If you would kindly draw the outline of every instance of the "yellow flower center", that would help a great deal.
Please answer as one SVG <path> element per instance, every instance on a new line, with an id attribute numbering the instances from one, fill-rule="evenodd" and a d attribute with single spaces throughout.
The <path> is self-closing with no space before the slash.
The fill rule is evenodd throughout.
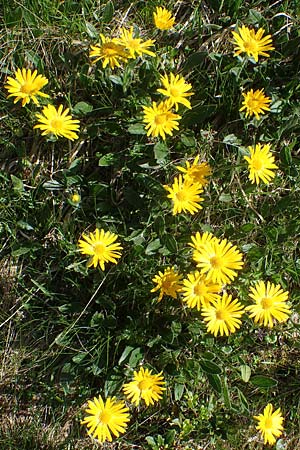
<path id="1" fill-rule="evenodd" d="M 263 308 L 264 309 L 268 309 L 273 306 L 273 299 L 271 298 L 265 297 L 261 300 L 261 304 Z"/>
<path id="2" fill-rule="evenodd" d="M 260 104 L 259 100 L 255 99 L 251 98 L 253 99 L 248 99 L 248 105 L 247 105 L 250 110 L 257 110 L 259 108 Z"/>
<path id="3" fill-rule="evenodd" d="M 180 190 L 182 191 L 180 191 L 175 194 L 178 201 L 182 202 L 187 200 L 188 196 L 187 192 Z"/>
<path id="4" fill-rule="evenodd" d="M 35 90 L 35 89 L 32 83 L 31 82 L 27 82 L 25 83 L 21 86 L 20 91 L 21 92 L 25 94 L 29 94 L 29 95 L 33 93 Z"/>
<path id="5" fill-rule="evenodd" d="M 111 416 L 112 415 L 107 412 L 108 411 L 103 410 L 99 415 L 99 422 L 102 422 L 104 424 L 108 424 L 110 420 Z"/>
<path id="6" fill-rule="evenodd" d="M 170 90 L 170 92 L 171 96 L 176 97 L 179 95 L 179 92 L 177 88 L 176 87 L 172 87 Z"/>
<path id="7" fill-rule="evenodd" d="M 251 40 L 244 42 L 244 48 L 246 52 L 257 52 L 258 48 L 257 42 L 254 40 Z"/>
<path id="8" fill-rule="evenodd" d="M 219 320 L 225 320 L 227 317 L 227 312 L 221 309 L 221 310 L 216 311 L 216 319 Z"/>
<path id="9" fill-rule="evenodd" d="M 255 170 L 261 170 L 263 166 L 263 164 L 261 160 L 257 158 L 254 158 L 252 161 L 252 165 Z"/>
<path id="10" fill-rule="evenodd" d="M 196 286 L 195 284 L 193 291 L 194 289 L 194 294 L 198 296 L 204 296 L 202 295 L 206 294 L 207 290 L 206 286 L 203 282 L 199 282 Z"/>
<path id="11" fill-rule="evenodd" d="M 96 256 L 101 257 L 103 256 L 105 249 L 105 245 L 102 244 L 102 243 L 98 243 L 94 245 L 94 252 Z"/>
<path id="12" fill-rule="evenodd" d="M 167 119 L 167 114 L 165 113 L 161 113 L 156 115 L 154 120 L 156 125 L 161 125 L 165 123 L 166 123 Z"/>
<path id="13" fill-rule="evenodd" d="M 216 256 L 215 256 L 211 258 L 210 261 L 211 266 L 215 269 L 218 269 L 222 267 L 222 259 Z"/>
<path id="14" fill-rule="evenodd" d="M 116 56 L 120 54 L 120 47 L 115 44 L 110 42 L 111 43 L 107 43 L 103 44 L 102 49 L 104 56 L 108 58 Z"/>
<path id="15" fill-rule="evenodd" d="M 146 379 L 147 380 L 143 380 L 138 383 L 138 386 L 141 391 L 143 390 L 147 390 L 151 385 L 151 381 Z"/>
<path id="16" fill-rule="evenodd" d="M 265 421 L 265 428 L 272 429 L 273 427 L 273 421 L 271 417 L 268 417 Z"/>
<path id="17" fill-rule="evenodd" d="M 63 125 L 63 122 L 61 118 L 55 118 L 50 121 L 50 127 L 55 130 L 59 130 L 62 129 Z"/>

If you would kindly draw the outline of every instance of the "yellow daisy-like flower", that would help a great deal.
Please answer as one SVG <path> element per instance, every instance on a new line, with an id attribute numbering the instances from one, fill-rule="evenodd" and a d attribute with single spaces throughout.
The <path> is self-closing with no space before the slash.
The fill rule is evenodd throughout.
<path id="1" fill-rule="evenodd" d="M 161 81 L 164 87 L 156 90 L 169 98 L 170 104 L 171 106 L 175 105 L 175 110 L 178 111 L 178 104 L 180 103 L 187 107 L 187 108 L 191 109 L 190 101 L 185 98 L 195 94 L 187 91 L 192 89 L 191 84 L 185 82 L 184 78 L 179 75 L 175 75 L 171 73 L 169 78 L 167 75 L 161 77 Z"/>
<path id="2" fill-rule="evenodd" d="M 141 38 L 133 38 L 133 27 L 132 25 L 128 31 L 126 28 L 121 28 L 121 37 L 116 39 L 120 44 L 122 46 L 130 53 L 128 57 L 134 59 L 140 56 L 144 53 L 150 56 L 156 56 L 154 52 L 150 51 L 148 48 L 154 45 L 155 40 L 150 39 L 144 42 L 143 43 Z"/>
<path id="3" fill-rule="evenodd" d="M 95 63 L 100 60 L 102 61 L 102 66 L 104 69 L 108 65 L 113 69 L 120 66 L 120 62 L 126 62 L 130 54 L 126 51 L 125 46 L 120 43 L 118 39 L 115 38 L 111 39 L 107 38 L 102 34 L 99 35 L 103 44 L 99 45 L 91 46 L 91 50 L 89 54 L 90 58 L 97 58 L 93 62 Z"/>
<path id="4" fill-rule="evenodd" d="M 259 55 L 269 57 L 270 55 L 266 52 L 275 49 L 272 45 L 272 39 L 271 35 L 264 36 L 265 30 L 261 27 L 255 34 L 255 30 L 247 27 L 243 25 L 241 28 L 238 28 L 238 32 L 232 31 L 236 47 L 234 48 L 235 52 L 235 56 L 239 55 L 245 52 L 248 56 L 252 56 L 257 63 Z"/>
<path id="5" fill-rule="evenodd" d="M 280 408 L 273 412 L 273 405 L 269 403 L 264 409 L 263 414 L 259 414 L 258 416 L 254 416 L 254 419 L 258 421 L 258 426 L 257 424 L 256 429 L 260 431 L 264 440 L 264 444 L 268 444 L 273 445 L 276 443 L 276 439 L 282 434 L 283 430 L 283 426 L 282 426 L 284 419 L 281 413 Z"/>
<path id="6" fill-rule="evenodd" d="M 193 215 L 203 207 L 199 204 L 204 200 L 200 195 L 203 191 L 202 186 L 198 183 L 194 183 L 189 179 L 183 180 L 182 175 L 180 175 L 175 178 L 172 186 L 164 185 L 164 188 L 170 193 L 167 197 L 171 199 L 173 203 L 173 209 L 172 214 L 175 215 L 182 212 L 187 212 Z"/>
<path id="7" fill-rule="evenodd" d="M 208 306 L 203 306 L 201 313 L 206 323 L 207 331 L 214 334 L 215 338 L 219 333 L 222 337 L 225 333 L 226 337 L 230 334 L 235 332 L 241 326 L 241 322 L 240 318 L 244 312 L 244 307 L 239 303 L 237 299 L 232 301 L 232 296 L 224 292 L 222 297 L 212 301 Z"/>
<path id="8" fill-rule="evenodd" d="M 188 274 L 186 279 L 183 280 L 183 286 L 182 290 L 183 294 L 183 299 L 191 309 L 196 307 L 198 311 L 201 309 L 201 305 L 204 306 L 208 306 L 211 301 L 216 300 L 220 297 L 218 293 L 221 289 L 221 285 L 213 282 L 204 275 L 198 271 Z"/>
<path id="9" fill-rule="evenodd" d="M 225 239 L 221 240 L 217 239 L 209 239 L 201 248 L 194 251 L 193 258 L 197 263 L 197 267 L 201 267 L 201 273 L 205 273 L 214 283 L 222 284 L 231 283 L 238 274 L 237 271 L 242 269 L 243 266 L 242 255 L 233 244 Z"/>
<path id="10" fill-rule="evenodd" d="M 119 437 L 119 435 L 124 433 L 128 425 L 129 419 L 129 410 L 123 401 L 118 401 L 113 397 L 108 397 L 105 402 L 104 402 L 100 395 L 97 399 L 96 396 L 93 401 L 91 400 L 88 401 L 88 408 L 84 411 L 89 414 L 89 415 L 82 420 L 80 424 L 86 424 L 88 429 L 88 434 L 97 439 L 101 444 L 107 440 L 111 442 L 112 440 L 112 435 Z"/>
<path id="11" fill-rule="evenodd" d="M 195 236 L 191 236 L 191 238 L 192 242 L 187 244 L 189 245 L 197 251 L 200 252 L 204 247 L 205 249 L 206 244 L 212 241 L 212 240 L 216 240 L 219 241 L 212 233 L 208 232 L 205 232 L 201 235 L 198 231 Z"/>
<path id="12" fill-rule="evenodd" d="M 249 178 L 253 184 L 254 183 L 259 184 L 261 180 L 268 185 L 271 179 L 275 177 L 275 174 L 273 170 L 279 167 L 274 163 L 275 159 L 270 150 L 270 145 L 266 144 L 262 146 L 259 142 L 254 148 L 251 146 L 248 147 L 250 151 L 250 156 L 244 156 L 244 158 L 248 163 L 249 174 Z"/>
<path id="13" fill-rule="evenodd" d="M 49 105 L 43 107 L 42 113 L 37 113 L 36 116 L 39 120 L 39 123 L 33 127 L 43 130 L 42 135 L 53 134 L 58 137 L 65 137 L 70 140 L 78 139 L 78 135 L 76 133 L 79 129 L 79 120 L 72 119 L 72 115 L 68 115 L 69 111 L 69 108 L 66 108 L 63 112 L 63 107 L 64 106 L 60 105 L 57 110 L 53 105 L 49 104 Z"/>
<path id="14" fill-rule="evenodd" d="M 198 163 L 200 156 L 201 155 L 197 155 L 192 164 L 189 163 L 189 161 L 186 161 L 186 168 L 178 166 L 175 167 L 180 171 L 184 173 L 184 178 L 186 179 L 190 179 L 195 183 L 199 183 L 203 186 L 207 185 L 209 181 L 206 178 L 212 174 L 212 172 L 211 168 L 207 162 L 203 162 L 199 164 Z"/>
<path id="15" fill-rule="evenodd" d="M 163 386 L 165 382 L 161 371 L 159 374 L 153 375 L 152 370 L 146 369 L 141 367 L 139 371 L 134 371 L 134 376 L 132 381 L 128 383 L 124 384 L 123 389 L 124 393 L 129 400 L 137 406 L 138 406 L 141 400 L 144 400 L 147 406 L 152 405 L 158 401 L 162 398 L 162 394 L 165 389 Z"/>
<path id="16" fill-rule="evenodd" d="M 156 11 L 153 13 L 153 17 L 155 25 L 158 29 L 163 30 L 167 30 L 173 27 L 175 22 L 175 17 L 172 17 L 172 16 L 171 12 L 164 8 L 160 7 L 156 7 Z"/>
<path id="17" fill-rule="evenodd" d="M 250 117 L 254 115 L 258 121 L 260 117 L 259 114 L 263 115 L 265 112 L 270 110 L 269 105 L 271 103 L 271 99 L 264 95 L 263 89 L 254 91 L 252 89 L 246 93 L 242 93 L 244 100 L 240 109 L 240 111 L 246 110 L 246 117 Z"/>
<path id="18" fill-rule="evenodd" d="M 40 105 L 38 101 L 37 96 L 44 97 L 49 97 L 49 95 L 42 92 L 41 93 L 41 89 L 48 83 L 48 79 L 41 75 L 37 75 L 37 70 L 31 71 L 31 69 L 27 69 L 23 68 L 22 71 L 18 68 L 14 75 L 15 78 L 9 76 L 7 79 L 7 83 L 5 86 L 9 93 L 8 97 L 16 97 L 13 102 L 15 103 L 22 99 L 22 107 L 24 106 L 32 100 L 36 105 Z"/>
<path id="19" fill-rule="evenodd" d="M 249 296 L 255 301 L 254 305 L 247 306 L 246 310 L 251 312 L 250 317 L 254 319 L 255 323 L 272 328 L 274 325 L 274 319 L 279 322 L 283 322 L 287 321 L 291 313 L 290 307 L 286 303 L 289 294 L 288 290 L 284 292 L 281 286 L 268 282 L 258 281 L 254 287 L 250 287 L 250 291 Z"/>
<path id="20" fill-rule="evenodd" d="M 91 231 L 89 234 L 83 234 L 82 238 L 79 242 L 80 251 L 82 254 L 90 256 L 87 266 L 89 267 L 93 265 L 95 269 L 99 263 L 101 270 L 105 271 L 105 263 L 111 262 L 117 264 L 118 260 L 121 256 L 121 251 L 123 247 L 116 241 L 118 237 L 117 235 L 108 231 L 100 230 L 97 227 L 93 234 Z"/>
<path id="21" fill-rule="evenodd" d="M 148 130 L 147 132 L 147 136 L 151 135 L 155 137 L 160 136 L 165 140 L 167 134 L 173 136 L 173 130 L 179 130 L 178 124 L 179 126 L 178 120 L 181 119 L 181 116 L 172 112 L 171 107 L 169 101 L 164 101 L 157 104 L 156 102 L 152 102 L 152 107 L 143 106 L 144 117 L 143 122 L 147 124 L 144 129 Z"/>
<path id="22" fill-rule="evenodd" d="M 153 292 L 160 291 L 158 299 L 158 302 L 160 302 L 164 295 L 170 296 L 173 298 L 177 298 L 177 293 L 180 292 L 182 285 L 181 278 L 182 280 L 182 275 L 177 272 L 174 267 L 168 267 L 163 272 L 159 271 L 159 273 L 151 280 L 158 285 L 150 291 Z"/>

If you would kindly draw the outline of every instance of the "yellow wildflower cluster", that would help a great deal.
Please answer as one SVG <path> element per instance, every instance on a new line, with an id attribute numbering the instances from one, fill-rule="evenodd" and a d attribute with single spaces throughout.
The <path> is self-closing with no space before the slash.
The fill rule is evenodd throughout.
<path id="1" fill-rule="evenodd" d="M 5 87 L 9 93 L 8 97 L 16 97 L 13 103 L 15 103 L 22 99 L 22 106 L 27 105 L 32 100 L 38 107 L 39 105 L 38 97 L 49 98 L 49 95 L 42 92 L 41 89 L 48 83 L 48 79 L 41 75 L 37 75 L 37 70 L 31 71 L 32 70 L 23 68 L 22 71 L 18 68 L 14 74 L 14 78 L 9 76 Z M 72 119 L 71 115 L 69 115 L 69 108 L 63 109 L 63 105 L 61 105 L 56 109 L 53 105 L 49 104 L 44 106 L 41 113 L 37 113 L 36 116 L 39 122 L 34 128 L 39 128 L 43 131 L 42 135 L 54 134 L 57 137 L 65 137 L 70 140 L 78 139 L 77 131 L 79 130 L 79 121 Z"/>
<path id="2" fill-rule="evenodd" d="M 243 255 L 234 244 L 225 238 L 220 238 L 209 232 L 195 232 L 188 244 L 192 249 L 191 262 L 197 266 L 183 275 L 175 265 L 168 265 L 151 279 L 155 285 L 150 291 L 158 294 L 158 303 L 166 296 L 181 300 L 183 304 L 200 312 L 207 332 L 222 337 L 236 332 L 242 325 L 242 318 L 245 313 L 257 324 L 272 329 L 276 323 L 286 322 L 291 314 L 291 309 L 287 302 L 289 294 L 281 285 L 262 280 L 253 283 L 249 291 L 249 304 L 245 305 L 228 290 L 244 266 Z M 165 139 L 178 129 L 184 108 L 191 109 L 190 97 L 194 95 L 193 88 L 182 75 L 170 72 L 160 75 L 160 87 L 156 88 L 155 99 L 160 94 L 164 98 L 142 106 L 143 122 L 148 137 Z M 157 57 L 154 51 L 155 39 L 141 39 L 133 26 L 119 28 L 114 37 L 99 33 L 99 42 L 91 46 L 89 56 L 94 64 L 100 62 L 103 69 L 121 68 L 131 60 L 135 60 L 144 56 Z M 191 163 L 188 159 L 183 166 L 175 166 L 180 173 L 174 178 L 172 185 L 163 185 L 172 203 L 172 215 L 187 213 L 194 215 L 202 209 L 204 187 L 208 185 L 212 170 L 209 164 L 197 155 Z M 87 416 L 81 421 L 88 427 L 88 434 L 102 443 L 124 433 L 130 420 L 129 410 L 124 401 L 113 397 L 104 398 L 100 395 L 88 401 Z M 117 264 L 122 256 L 123 248 L 115 233 L 96 227 L 93 232 L 82 233 L 78 243 L 80 253 L 88 258 L 87 266 L 104 270 L 108 264 Z M 122 390 L 127 400 L 138 406 L 144 402 L 147 407 L 161 400 L 166 389 L 163 373 L 153 374 L 149 368 L 140 367 L 133 375 L 133 379 L 123 385 Z M 32 101 L 38 108 L 40 99 L 50 99 L 49 95 L 42 91 L 49 81 L 45 76 L 26 68 L 18 68 L 13 76 L 8 76 L 6 86 L 8 98 L 13 97 L 16 104 L 19 100 L 24 108 Z M 71 141 L 78 139 L 79 122 L 69 114 L 70 110 L 61 104 L 56 107 L 47 102 L 35 116 L 38 121 L 32 128 L 40 129 L 43 136 L 65 137 Z M 257 64 L 260 56 L 269 57 L 269 51 L 273 50 L 271 34 L 264 36 L 265 30 L 260 28 L 257 32 L 243 25 L 233 32 L 235 57 L 244 53 Z M 278 169 L 269 144 L 258 143 L 248 147 L 250 153 L 244 158 L 248 164 L 249 180 L 257 185 L 261 182 L 268 184 L 275 176 L 274 170 Z M 258 422 L 257 429 L 262 433 L 265 443 L 273 445 L 283 430 L 283 419 L 280 409 L 273 411 L 273 405 L 269 403 L 262 414 L 254 417 Z M 262 89 L 251 89 L 242 93 L 243 100 L 240 110 L 246 119 L 255 117 L 256 124 L 265 113 L 270 111 L 271 100 Z M 170 30 L 175 24 L 175 17 L 165 8 L 157 7 L 153 15 L 154 26 L 159 30 Z M 79 205 L 82 197 L 75 191 L 68 200 L 72 205 Z"/>
<path id="3" fill-rule="evenodd" d="M 88 434 L 95 438 L 101 443 L 107 441 L 111 442 L 113 435 L 117 437 L 125 432 L 130 420 L 129 408 L 125 404 L 124 400 L 118 400 L 114 397 L 109 397 L 104 401 L 100 395 L 92 400 L 88 400 L 88 408 L 84 409 L 88 415 L 80 422 L 88 427 Z M 123 385 L 122 389 L 127 399 L 137 407 L 143 400 L 147 406 L 153 405 L 162 398 L 163 393 L 166 389 L 164 386 L 165 382 L 162 373 L 154 374 L 147 368 L 141 367 L 138 371 L 134 371 L 133 380 Z"/>

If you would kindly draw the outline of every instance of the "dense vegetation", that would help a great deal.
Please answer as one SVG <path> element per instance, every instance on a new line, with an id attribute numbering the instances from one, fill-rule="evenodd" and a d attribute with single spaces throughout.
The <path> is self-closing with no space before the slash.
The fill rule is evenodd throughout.
<path id="1" fill-rule="evenodd" d="M 0 205 L 1 270 L 0 339 L 0 443 L 3 450 L 29 450 L 96 449 L 102 446 L 88 437 L 81 423 L 87 400 L 99 395 L 124 397 L 120 389 L 141 365 L 163 375 L 167 385 L 162 399 L 151 406 L 130 407 L 131 419 L 125 434 L 104 448 L 252 450 L 266 448 L 252 416 L 262 413 L 268 402 L 281 409 L 284 419 L 284 431 L 274 448 L 289 450 L 300 448 L 300 384 L 299 293 L 300 278 L 299 239 L 300 230 L 299 81 L 300 9 L 296 1 L 168 1 L 163 5 L 157 0 L 141 1 L 73 0 L 5 0 L 0 15 L 3 25 L 0 37 L 1 102 L 0 141 Z M 210 232 L 220 239 L 227 239 L 243 253 L 244 266 L 227 290 L 244 305 L 250 305 L 249 290 L 258 280 L 270 281 L 289 293 L 290 319 L 271 328 L 256 324 L 245 312 L 240 329 L 227 336 L 215 336 L 207 331 L 201 312 L 178 299 L 165 295 L 159 303 L 152 278 L 172 266 L 185 276 L 196 268 L 189 242 L 196 233 Z M 147 136 L 142 107 L 161 100 L 160 77 L 170 72 L 183 76 L 192 87 L 191 110 L 179 104 L 179 130 L 164 138 Z M 201 211 L 172 215 L 172 203 L 164 186 L 171 186 L 180 166 L 193 161 L 197 155 L 211 166 L 212 173 L 202 195 Z M 155 57 L 145 54 L 112 69 L 90 59 L 90 46 L 99 43 L 99 32 L 109 38 L 117 37 L 119 28 L 132 26 L 142 40 L 153 39 Z M 117 264 L 105 264 L 105 270 L 86 266 L 87 258 L 79 252 L 78 240 L 97 227 L 117 234 L 123 249 Z M 77 140 L 41 134 L 41 130 L 33 129 L 42 105 L 49 102 L 69 108 L 73 118 L 81 122 Z M 49 79 L 39 105 L 14 103 L 5 87 L 8 75 L 13 77 L 17 68 L 31 68 Z M 243 54 L 235 57 L 232 31 L 243 25 L 271 34 L 275 49 L 257 62 Z M 270 144 L 278 170 L 269 184 L 251 184 L 245 154 L 257 143 Z M 240 111 L 244 92 L 262 88 L 271 100 L 270 109 L 257 120 Z M 175 17 L 175 25 L 169 30 L 158 30 L 153 23 L 153 12 L 157 6 L 167 7 Z"/>

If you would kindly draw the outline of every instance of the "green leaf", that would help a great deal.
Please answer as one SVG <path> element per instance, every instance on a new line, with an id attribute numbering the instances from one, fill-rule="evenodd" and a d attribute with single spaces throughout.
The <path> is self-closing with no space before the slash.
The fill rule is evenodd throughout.
<path id="1" fill-rule="evenodd" d="M 114 163 L 118 160 L 118 156 L 113 153 L 107 153 L 107 154 L 100 157 L 98 162 L 98 166 L 107 167 L 114 165 Z"/>
<path id="2" fill-rule="evenodd" d="M 273 379 L 273 378 L 261 375 L 256 375 L 250 378 L 250 382 L 254 385 L 263 388 L 269 388 L 274 387 L 278 384 L 277 380 Z"/>
<path id="3" fill-rule="evenodd" d="M 241 139 L 240 139 L 234 134 L 230 134 L 226 136 L 225 136 L 223 140 L 223 143 L 228 145 L 237 146 L 241 145 Z"/>
<path id="4" fill-rule="evenodd" d="M 131 354 L 129 359 L 129 363 L 130 367 L 136 367 L 140 360 L 141 361 L 143 359 L 144 355 L 141 348 L 139 347 L 135 349 L 134 349 Z"/>
<path id="5" fill-rule="evenodd" d="M 263 19 L 263 17 L 259 11 L 255 9 L 250 9 L 248 14 L 247 23 L 249 23 L 253 25 L 259 25 Z"/>
<path id="6" fill-rule="evenodd" d="M 111 75 L 109 76 L 110 82 L 111 80 L 113 84 L 123 86 L 123 80 L 120 76 L 116 75 Z"/>
<path id="7" fill-rule="evenodd" d="M 221 380 L 219 376 L 220 375 L 212 374 L 207 373 L 207 376 L 209 383 L 213 389 L 217 391 L 217 392 L 221 394 L 222 393 L 222 389 Z"/>
<path id="8" fill-rule="evenodd" d="M 225 403 L 226 408 L 231 409 L 231 401 L 229 393 L 227 381 L 226 377 L 224 377 L 223 382 L 223 393 L 224 405 Z"/>
<path id="9" fill-rule="evenodd" d="M 144 125 L 141 123 L 135 123 L 130 125 L 127 130 L 130 134 L 137 135 L 145 135 L 146 133 L 146 131 Z"/>
<path id="10" fill-rule="evenodd" d="M 175 383 L 174 390 L 174 397 L 175 401 L 177 401 L 181 399 L 183 395 L 184 389 L 185 388 L 184 384 Z"/>
<path id="11" fill-rule="evenodd" d="M 31 225 L 24 221 L 20 220 L 17 222 L 17 226 L 22 229 L 29 231 L 35 230 L 34 229 Z"/>
<path id="12" fill-rule="evenodd" d="M 222 193 L 221 193 L 219 197 L 219 200 L 220 202 L 229 203 L 232 201 L 232 198 L 230 194 Z"/>
<path id="13" fill-rule="evenodd" d="M 12 256 L 16 257 L 21 256 L 28 253 L 32 250 L 31 247 L 21 247 L 17 248 L 18 249 L 12 251 Z"/>
<path id="14" fill-rule="evenodd" d="M 152 255 L 157 250 L 161 247 L 161 243 L 159 238 L 157 238 L 150 242 L 147 246 L 145 252 L 146 255 Z"/>
<path id="15" fill-rule="evenodd" d="M 81 102 L 76 103 L 72 111 L 75 115 L 81 115 L 83 116 L 89 113 L 93 110 L 93 106 L 90 104 L 86 102 L 81 101 Z"/>
<path id="16" fill-rule="evenodd" d="M 247 365 L 241 365 L 240 368 L 242 380 L 247 383 L 249 380 L 251 376 L 251 368 Z"/>
<path id="17" fill-rule="evenodd" d="M 170 234 L 164 234 L 162 238 L 162 242 L 171 253 L 177 253 L 178 251 L 177 241 L 176 240 L 174 236 Z"/>
<path id="18" fill-rule="evenodd" d="M 102 19 L 104 23 L 109 23 L 112 19 L 114 14 L 115 8 L 114 10 L 114 5 L 112 1 L 109 1 L 106 5 L 104 9 L 103 15 Z"/>
<path id="19" fill-rule="evenodd" d="M 182 326 L 180 322 L 172 321 L 171 325 L 171 329 L 173 336 L 173 338 L 177 337 L 181 332 L 182 328 Z"/>
<path id="20" fill-rule="evenodd" d="M 244 394 L 238 389 L 237 390 L 240 403 L 245 410 L 248 411 L 249 411 L 249 404 Z"/>
<path id="21" fill-rule="evenodd" d="M 154 153 L 155 159 L 158 164 L 163 163 L 166 161 L 169 155 L 169 150 L 166 144 L 162 142 L 158 142 L 160 143 L 155 144 L 154 149 Z"/>
<path id="22" fill-rule="evenodd" d="M 83 360 L 88 354 L 87 352 L 82 352 L 80 353 L 79 353 L 72 358 L 72 361 L 76 364 L 80 364 Z"/>
<path id="23" fill-rule="evenodd" d="M 189 71 L 195 67 L 202 65 L 207 57 L 207 52 L 195 52 L 188 57 L 183 67 L 184 72 L 185 71 Z"/>
<path id="24" fill-rule="evenodd" d="M 126 346 L 120 358 L 119 359 L 118 364 L 120 364 L 124 361 L 125 361 L 128 356 L 132 351 L 135 348 L 131 346 Z"/>
<path id="25" fill-rule="evenodd" d="M 199 363 L 203 371 L 209 374 L 220 374 L 222 373 L 222 369 L 215 363 L 209 360 L 207 360 L 203 359 L 199 361 Z"/>
<path id="26" fill-rule="evenodd" d="M 206 105 L 202 105 L 193 107 L 193 109 L 186 112 L 182 118 L 181 123 L 185 126 L 190 126 L 196 124 L 202 124 L 209 118 L 217 111 L 217 106 L 208 104 Z"/>
<path id="27" fill-rule="evenodd" d="M 13 189 L 16 191 L 20 191 L 18 192 L 24 191 L 24 185 L 22 180 L 17 177 L 13 175 L 11 175 L 11 180 L 13 185 Z"/>
<path id="28" fill-rule="evenodd" d="M 85 22 L 86 28 L 87 33 L 89 37 L 93 39 L 97 38 L 99 34 L 97 30 L 94 26 L 94 25 L 89 22 Z"/>
<path id="29" fill-rule="evenodd" d="M 180 139 L 183 145 L 187 147 L 196 147 L 197 145 L 197 143 L 194 136 L 192 135 L 182 135 Z"/>
<path id="30" fill-rule="evenodd" d="M 58 190 L 62 188 L 63 187 L 62 184 L 55 180 L 51 180 L 46 182 L 42 185 L 44 189 L 51 190 Z"/>

